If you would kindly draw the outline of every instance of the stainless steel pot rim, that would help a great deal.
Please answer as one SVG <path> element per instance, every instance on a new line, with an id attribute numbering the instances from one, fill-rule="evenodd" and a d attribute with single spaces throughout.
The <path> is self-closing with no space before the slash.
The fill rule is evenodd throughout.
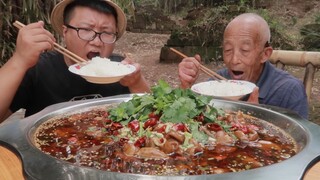
<path id="1" fill-rule="evenodd" d="M 316 162 L 320 161 L 320 126 L 303 119 L 295 113 L 281 108 L 259 105 L 259 106 L 236 101 L 230 101 L 218 99 L 213 101 L 214 105 L 224 108 L 231 109 L 245 109 L 254 112 L 258 115 L 263 116 L 267 114 L 273 118 L 285 119 L 285 122 L 278 123 L 295 133 L 303 133 L 300 135 L 293 135 L 297 138 L 304 140 L 304 148 L 296 155 L 282 162 L 260 168 L 240 172 L 210 175 L 188 176 L 154 176 L 135 174 L 131 174 L 101 171 L 96 169 L 79 166 L 59 160 L 43 153 L 35 147 L 33 145 L 30 139 L 35 128 L 38 124 L 58 114 L 72 111 L 81 108 L 102 105 L 102 104 L 119 102 L 129 100 L 132 96 L 131 94 L 98 99 L 61 103 L 50 106 L 38 113 L 22 120 L 19 119 L 10 121 L 6 121 L 0 125 L 0 144 L 1 144 L 15 151 L 20 157 L 22 161 L 25 174 L 31 179 L 176 179 L 229 179 L 233 178 L 242 179 L 269 179 L 283 177 L 290 179 L 301 179 L 308 168 Z"/>

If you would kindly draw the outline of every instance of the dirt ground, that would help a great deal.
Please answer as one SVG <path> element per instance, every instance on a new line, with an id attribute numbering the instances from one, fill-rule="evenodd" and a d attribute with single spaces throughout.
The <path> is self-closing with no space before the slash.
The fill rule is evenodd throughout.
<path id="1" fill-rule="evenodd" d="M 117 43 L 116 47 L 115 52 L 121 54 L 130 53 L 136 62 L 140 63 L 143 72 L 146 78 L 150 85 L 153 85 L 158 82 L 159 79 L 162 79 L 168 82 L 172 87 L 178 87 L 180 83 L 178 76 L 178 63 L 160 63 L 159 56 L 160 58 L 160 51 L 169 38 L 170 35 L 164 34 L 158 34 L 136 33 L 127 32 Z M 200 82 L 208 78 L 206 75 L 201 74 L 198 80 Z"/>
<path id="2" fill-rule="evenodd" d="M 178 87 L 179 83 L 178 72 L 178 63 L 160 63 L 159 60 L 160 55 L 160 51 L 163 46 L 167 41 L 170 35 L 164 34 L 156 34 L 136 33 L 126 32 L 126 34 L 117 42 L 117 46 L 115 52 L 121 54 L 130 53 L 135 61 L 141 64 L 142 70 L 146 78 L 150 85 L 154 85 L 160 79 L 167 81 L 170 85 L 174 87 Z M 312 91 L 312 95 L 311 100 L 309 106 L 309 116 L 310 121 L 320 125 L 320 102 L 319 104 L 320 96 L 319 90 L 320 88 L 320 73 L 317 72 L 314 79 L 314 85 Z M 300 68 L 291 67 L 286 70 L 298 78 L 302 80 L 304 74 L 304 70 Z M 210 68 L 215 70 L 221 68 L 221 65 L 213 64 L 207 64 L 206 66 Z M 199 79 L 198 77 L 198 82 L 205 81 L 208 77 L 201 73 Z"/>

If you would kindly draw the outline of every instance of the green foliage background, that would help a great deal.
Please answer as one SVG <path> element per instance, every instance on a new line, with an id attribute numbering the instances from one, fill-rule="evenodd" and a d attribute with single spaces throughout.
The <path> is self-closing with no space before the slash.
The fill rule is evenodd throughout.
<path id="1" fill-rule="evenodd" d="M 41 20 L 45 22 L 45 28 L 52 32 L 53 31 L 50 25 L 50 14 L 55 4 L 61 1 L 59 0 L 0 0 L 0 30 L 1 28 L 0 35 L 0 67 L 11 57 L 13 52 L 14 52 L 16 39 L 18 30 L 11 24 L 17 20 L 25 24 L 27 24 Z M 133 0 L 114 0 L 117 4 L 125 10 L 125 12 L 129 14 L 134 12 L 133 8 Z M 57 34 L 54 35 L 58 38 Z"/>
<path id="2" fill-rule="evenodd" d="M 49 20 L 49 15 L 53 7 L 59 0 L 1 0 L 0 9 L 0 16 L 1 14 L 0 25 L 1 30 L 0 37 L 0 59 L 1 57 L 0 65 L 4 64 L 11 56 L 14 50 L 15 46 L 15 41 L 17 34 L 17 29 L 11 24 L 16 20 L 26 24 L 40 20 L 44 21 L 47 29 L 51 30 L 51 28 L 48 24 Z"/>
<path id="3" fill-rule="evenodd" d="M 17 20 L 25 24 L 41 20 L 45 22 L 45 28 L 54 33 L 54 35 L 58 38 L 51 28 L 49 20 L 50 18 L 50 14 L 55 4 L 56 4 L 62 0 L 0 0 L 0 53 L 0 68 L 11 56 L 14 51 L 17 34 L 17 29 L 11 24 L 16 20 Z M 219 0 L 210 1 L 204 0 L 112 0 L 116 3 L 121 7 L 122 7 L 127 15 L 131 15 L 134 19 L 135 4 L 153 3 L 154 5 L 163 9 L 169 13 L 176 9 L 176 4 L 183 2 L 192 6 L 200 4 L 206 5 L 210 5 Z"/>
<path id="4" fill-rule="evenodd" d="M 229 5 L 236 2 L 239 12 L 256 12 L 264 17 L 269 23 L 272 33 L 272 46 L 278 48 L 290 49 L 301 46 L 303 50 L 311 50 L 320 51 L 320 13 L 312 24 L 301 29 L 302 41 L 292 41 L 292 37 L 287 37 L 283 25 L 277 21 L 277 17 L 270 15 L 268 11 L 255 9 L 254 5 L 257 0 L 171 0 L 112 0 L 123 8 L 126 14 L 134 18 L 135 11 L 139 11 L 139 9 L 135 9 L 135 6 L 142 5 L 151 4 L 159 9 L 163 10 L 165 14 L 169 15 L 173 14 L 183 16 L 187 15 L 187 10 L 196 7 L 206 7 L 211 10 L 204 14 L 202 20 L 189 21 L 188 27 L 183 27 L 184 30 L 172 31 L 172 37 L 179 36 L 182 34 L 185 36 L 198 37 L 196 33 L 197 33 L 199 29 L 206 32 L 204 38 L 199 36 L 198 40 L 204 45 L 209 44 L 208 40 L 213 39 L 217 40 L 217 38 L 213 38 L 211 34 L 221 34 L 224 26 L 233 15 L 228 12 Z M 61 1 L 59 0 L 0 0 L 0 56 L 0 67 L 11 57 L 14 50 L 18 30 L 11 24 L 16 20 L 17 20 L 25 24 L 41 20 L 45 22 L 45 28 L 54 33 L 56 38 L 59 40 L 59 36 L 52 31 L 49 20 L 50 14 L 55 4 Z"/>

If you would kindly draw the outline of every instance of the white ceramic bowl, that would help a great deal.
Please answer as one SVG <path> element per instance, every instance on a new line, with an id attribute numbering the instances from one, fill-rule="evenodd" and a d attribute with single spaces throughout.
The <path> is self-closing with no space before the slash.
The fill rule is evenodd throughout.
<path id="1" fill-rule="evenodd" d="M 220 98 L 232 100 L 238 100 L 242 97 L 251 93 L 256 85 L 252 83 L 247 81 L 233 80 L 222 80 L 218 81 L 212 80 L 214 81 L 208 81 L 195 84 L 191 87 L 191 90 L 199 94 L 216 97 L 216 98 Z"/>
<path id="2" fill-rule="evenodd" d="M 89 82 L 99 84 L 105 84 L 114 83 L 120 81 L 121 78 L 134 72 L 137 69 L 132 65 L 125 65 L 119 62 L 108 61 L 102 64 L 101 63 L 95 64 L 90 64 L 90 61 L 86 62 L 88 63 L 82 64 L 76 64 L 69 66 L 69 71 L 73 73 L 81 76 Z"/>

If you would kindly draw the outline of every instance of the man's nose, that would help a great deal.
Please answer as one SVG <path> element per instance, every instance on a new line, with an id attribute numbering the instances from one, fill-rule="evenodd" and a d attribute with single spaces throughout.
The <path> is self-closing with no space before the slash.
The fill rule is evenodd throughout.
<path id="1" fill-rule="evenodd" d="M 231 59 L 231 63 L 233 64 L 237 64 L 241 62 L 241 57 L 239 51 L 234 51 L 234 52 Z"/>

